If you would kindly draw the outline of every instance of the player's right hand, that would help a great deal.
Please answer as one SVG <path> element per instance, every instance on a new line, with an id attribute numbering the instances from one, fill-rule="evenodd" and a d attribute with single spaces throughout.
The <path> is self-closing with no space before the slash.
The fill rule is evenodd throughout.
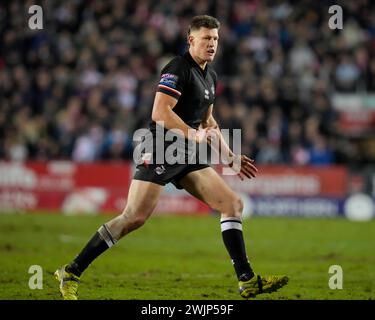
<path id="1" fill-rule="evenodd" d="M 208 131 L 210 128 L 211 127 L 207 127 L 205 128 L 201 128 L 193 131 L 193 136 L 192 134 L 191 139 L 196 141 L 198 143 L 202 143 L 207 142 L 208 132 Z"/>
<path id="2" fill-rule="evenodd" d="M 219 142 L 220 138 L 220 134 L 218 131 L 217 126 L 213 126 L 209 127 L 201 128 L 197 130 L 196 131 L 195 141 L 198 143 L 207 142 L 210 144 L 211 144 L 213 140 L 217 139 Z"/>
<path id="3" fill-rule="evenodd" d="M 207 139 L 207 128 L 203 129 L 200 129 L 196 130 L 195 135 L 195 140 L 197 143 L 201 143 L 206 141 Z"/>

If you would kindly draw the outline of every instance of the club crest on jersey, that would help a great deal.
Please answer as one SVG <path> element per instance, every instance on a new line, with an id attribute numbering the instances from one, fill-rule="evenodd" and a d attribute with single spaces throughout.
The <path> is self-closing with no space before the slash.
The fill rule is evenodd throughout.
<path id="1" fill-rule="evenodd" d="M 209 92 L 206 88 L 205 91 L 205 93 L 204 98 L 208 100 L 209 100 Z"/>

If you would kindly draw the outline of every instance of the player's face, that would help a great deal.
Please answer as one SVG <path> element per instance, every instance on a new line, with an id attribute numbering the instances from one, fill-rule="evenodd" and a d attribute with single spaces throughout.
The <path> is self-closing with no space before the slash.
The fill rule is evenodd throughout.
<path id="1" fill-rule="evenodd" d="M 195 30 L 190 34 L 189 39 L 190 49 L 193 55 L 203 61 L 209 62 L 213 61 L 217 50 L 219 37 L 218 34 L 218 29 L 210 29 L 203 27 L 198 30 Z"/>

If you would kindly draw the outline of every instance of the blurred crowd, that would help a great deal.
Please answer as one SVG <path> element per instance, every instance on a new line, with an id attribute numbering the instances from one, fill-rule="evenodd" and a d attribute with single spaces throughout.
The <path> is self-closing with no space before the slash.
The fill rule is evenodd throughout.
<path id="1" fill-rule="evenodd" d="M 333 92 L 375 91 L 375 4 L 369 0 L 343 1 L 302 1 L 152 0 L 114 0 L 18 1 L 0 3 L 0 159 L 25 160 L 69 159 L 81 161 L 132 159 L 133 131 L 148 125 L 160 70 L 175 55 L 182 54 L 186 49 L 186 33 L 191 17 L 200 14 L 211 14 L 221 21 L 219 51 L 213 65 L 219 76 L 215 115 L 221 127 L 242 129 L 242 152 L 255 159 L 258 164 L 285 163 L 294 165 L 344 163 L 360 160 L 354 144 L 347 139 L 338 128 L 338 116 L 331 104 L 330 97 Z M 343 8 L 344 27 L 341 31 L 328 29 L 329 5 L 338 4 Z M 30 16 L 27 11 L 30 6 L 37 3 L 43 7 L 43 30 L 30 30 L 27 25 Z"/>

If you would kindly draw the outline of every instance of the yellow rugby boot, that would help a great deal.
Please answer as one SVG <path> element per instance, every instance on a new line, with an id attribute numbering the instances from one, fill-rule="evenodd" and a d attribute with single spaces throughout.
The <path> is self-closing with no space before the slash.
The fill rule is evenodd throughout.
<path id="1" fill-rule="evenodd" d="M 55 271 L 54 276 L 59 282 L 60 283 L 59 288 L 62 296 L 64 300 L 78 300 L 78 291 L 79 277 L 77 276 L 72 273 L 66 271 L 66 266 L 68 265 L 64 265 Z"/>
<path id="2" fill-rule="evenodd" d="M 289 280 L 288 276 L 282 275 L 284 276 L 278 276 L 274 275 L 266 277 L 262 277 L 259 275 L 255 274 L 250 280 L 244 281 L 239 281 L 239 293 L 244 299 L 248 299 L 254 297 L 259 294 L 264 293 L 270 293 L 275 291 L 287 284 Z"/>

